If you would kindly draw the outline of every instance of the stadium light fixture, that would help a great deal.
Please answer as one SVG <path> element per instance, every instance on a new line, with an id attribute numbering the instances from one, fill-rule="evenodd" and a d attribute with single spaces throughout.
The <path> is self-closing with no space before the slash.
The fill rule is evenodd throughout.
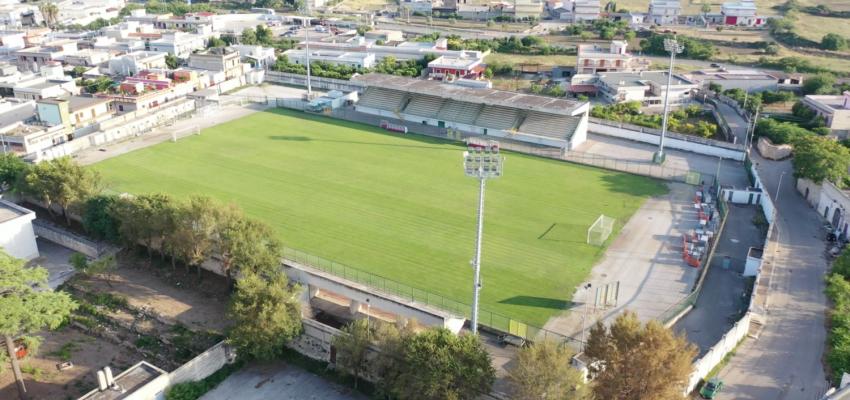
<path id="1" fill-rule="evenodd" d="M 471 331 L 477 335 L 478 321 L 479 297 L 481 288 L 480 268 L 483 228 L 483 215 L 485 184 L 486 180 L 501 177 L 504 160 L 499 151 L 499 143 L 495 141 L 483 141 L 470 138 L 467 142 L 467 150 L 463 154 L 463 165 L 465 175 L 479 180 L 479 193 L 477 213 L 477 230 L 474 257 L 472 263 L 474 274 L 473 301 L 471 315 Z"/>
<path id="2" fill-rule="evenodd" d="M 669 38 L 664 40 L 664 47 L 666 51 L 670 52 L 670 61 L 668 73 L 667 84 L 664 97 L 663 117 L 662 126 L 662 131 L 657 152 L 653 155 L 653 161 L 659 164 L 663 163 L 665 159 L 664 146 L 664 142 L 668 126 L 669 98 L 670 88 L 672 84 L 673 68 L 676 54 L 682 53 L 684 49 L 684 45 L 679 43 L 675 38 Z"/>

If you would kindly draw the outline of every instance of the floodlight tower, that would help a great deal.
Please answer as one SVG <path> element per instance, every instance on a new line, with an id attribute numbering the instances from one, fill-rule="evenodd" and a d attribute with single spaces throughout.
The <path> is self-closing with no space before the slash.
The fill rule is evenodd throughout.
<path id="1" fill-rule="evenodd" d="M 676 38 L 669 38 L 664 40 L 664 47 L 666 51 L 670 52 L 670 61 L 668 73 L 667 86 L 665 91 L 663 112 L 662 131 L 659 143 L 658 151 L 654 154 L 653 159 L 654 162 L 659 164 L 663 163 L 665 159 L 664 148 L 664 141 L 668 126 L 669 98 L 670 88 L 672 84 L 673 68 L 676 54 L 682 53 L 684 49 L 684 45 L 677 42 Z"/>
<path id="2" fill-rule="evenodd" d="M 302 10 L 305 16 L 306 27 L 305 30 L 305 58 L 307 77 L 306 84 L 307 82 L 307 93 L 308 101 L 312 100 L 311 75 L 311 66 L 309 44 L 309 33 L 311 26 L 311 20 L 310 16 L 311 12 L 310 5 L 310 0 L 303 1 L 304 7 Z"/>
<path id="3" fill-rule="evenodd" d="M 471 315 L 471 331 L 477 335 L 478 323 L 479 294 L 481 289 L 480 268 L 483 228 L 483 213 L 485 186 L 486 180 L 501 177 L 504 160 L 499 151 L 499 143 L 495 141 L 478 141 L 470 138 L 467 143 L 467 150 L 463 154 L 465 175 L 479 180 L 479 193 L 477 213 L 477 230 L 474 257 L 472 263 L 474 274 L 473 301 Z"/>

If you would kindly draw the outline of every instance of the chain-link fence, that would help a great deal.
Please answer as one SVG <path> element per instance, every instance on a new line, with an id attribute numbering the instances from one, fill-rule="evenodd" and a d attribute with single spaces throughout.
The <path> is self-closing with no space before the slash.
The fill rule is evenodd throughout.
<path id="1" fill-rule="evenodd" d="M 661 179 L 685 183 L 695 185 L 714 182 L 714 175 L 702 173 L 694 170 L 676 168 L 649 162 L 632 161 L 606 157 L 592 154 L 576 152 L 567 152 L 563 157 L 564 160 L 577 163 L 594 166 L 606 169 L 619 171 Z"/>
<path id="2" fill-rule="evenodd" d="M 464 318 L 469 318 L 471 313 L 471 306 L 428 291 L 422 290 L 397 281 L 295 249 L 284 247 L 284 259 L 288 262 L 292 262 L 329 273 L 344 279 L 365 285 L 374 290 L 406 300 L 428 305 Z M 505 333 L 511 334 L 530 341 L 543 340 L 550 340 L 572 344 L 581 343 L 577 339 L 554 332 L 487 310 L 479 309 L 478 321 L 480 325 Z"/>

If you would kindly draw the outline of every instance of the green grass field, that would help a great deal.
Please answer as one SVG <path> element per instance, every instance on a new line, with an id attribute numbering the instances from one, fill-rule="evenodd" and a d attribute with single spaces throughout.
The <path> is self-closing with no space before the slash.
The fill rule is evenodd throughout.
<path id="1" fill-rule="evenodd" d="M 93 166 L 105 176 L 111 190 L 133 193 L 163 192 L 182 197 L 200 193 L 240 205 L 250 215 L 273 225 L 286 245 L 466 303 L 471 303 L 471 259 L 473 250 L 477 183 L 463 174 L 461 145 L 412 135 L 391 134 L 379 128 L 290 111 L 279 110 L 257 114 L 208 129 L 175 143 L 167 142 L 101 162 Z M 603 251 L 585 244 L 586 229 L 601 213 L 618 218 L 618 229 L 648 197 L 666 192 L 663 183 L 646 178 L 507 152 L 504 177 L 487 183 L 485 235 L 482 262 L 483 279 L 482 308 L 539 326 L 562 309 Z"/>

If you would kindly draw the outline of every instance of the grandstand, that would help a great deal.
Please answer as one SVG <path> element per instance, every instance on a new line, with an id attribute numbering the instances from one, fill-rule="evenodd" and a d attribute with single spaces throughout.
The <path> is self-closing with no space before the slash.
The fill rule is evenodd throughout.
<path id="1" fill-rule="evenodd" d="M 506 138 L 517 141 L 570 150 L 585 141 L 589 107 L 588 103 L 556 98 L 482 88 L 468 87 L 435 81 L 380 74 L 368 74 L 353 77 L 352 81 L 364 86 L 364 91 L 355 107 L 360 112 L 422 124 L 454 129 L 475 134 Z"/>

